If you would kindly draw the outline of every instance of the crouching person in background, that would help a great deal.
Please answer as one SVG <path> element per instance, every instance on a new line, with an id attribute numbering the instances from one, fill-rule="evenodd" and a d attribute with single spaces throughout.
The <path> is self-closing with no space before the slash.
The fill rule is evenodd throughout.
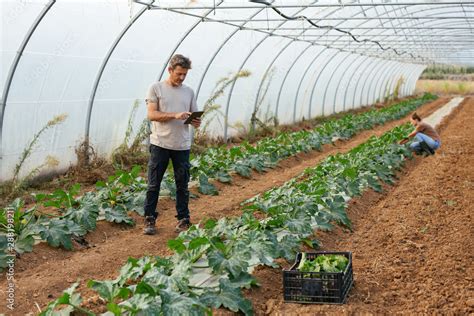
<path id="1" fill-rule="evenodd" d="M 428 155 L 433 155 L 438 148 L 439 148 L 441 144 L 441 140 L 439 135 L 433 127 L 425 122 L 423 122 L 420 116 L 416 112 L 412 114 L 410 120 L 411 124 L 415 127 L 414 131 L 408 135 L 408 137 L 402 140 L 399 144 L 404 144 L 408 142 L 413 137 L 413 141 L 410 145 L 410 149 L 417 154 L 420 155 L 424 153 Z"/>

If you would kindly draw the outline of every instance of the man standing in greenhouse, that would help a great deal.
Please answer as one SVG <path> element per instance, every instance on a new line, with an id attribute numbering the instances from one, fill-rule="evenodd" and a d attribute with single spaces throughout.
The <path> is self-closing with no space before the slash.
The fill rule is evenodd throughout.
<path id="1" fill-rule="evenodd" d="M 150 139 L 150 157 L 148 165 L 148 187 L 144 204 L 145 218 L 145 225 L 144 234 L 149 235 L 156 234 L 155 222 L 158 215 L 156 209 L 162 180 L 170 160 L 172 161 L 176 186 L 176 206 L 178 223 L 176 227 L 177 232 L 185 230 L 191 225 L 189 207 L 188 209 L 189 195 L 188 184 L 190 176 L 190 163 L 191 133 L 188 125 L 183 123 L 193 112 L 197 111 L 197 106 L 194 91 L 183 83 L 191 66 L 191 61 L 182 55 L 176 54 L 170 60 L 168 69 L 169 77 L 164 81 L 153 83 L 150 87 L 146 96 L 147 110 L 147 116 L 152 124 Z M 191 123 L 196 129 L 201 125 L 200 119 L 194 119 Z"/>
<path id="2" fill-rule="evenodd" d="M 410 145 L 410 149 L 416 153 L 416 154 L 420 155 L 424 152 L 429 155 L 434 154 L 436 150 L 440 147 L 441 143 L 440 136 L 432 126 L 422 121 L 421 117 L 415 112 L 412 115 L 410 119 L 411 124 L 415 127 L 415 130 L 411 133 L 404 139 L 399 144 L 404 144 L 408 142 L 410 138 L 414 138 L 414 141 Z"/>

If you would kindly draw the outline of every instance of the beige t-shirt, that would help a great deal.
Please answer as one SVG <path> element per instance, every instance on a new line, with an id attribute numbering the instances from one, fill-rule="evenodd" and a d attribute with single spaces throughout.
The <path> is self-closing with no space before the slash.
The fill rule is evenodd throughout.
<path id="1" fill-rule="evenodd" d="M 146 102 L 158 103 L 158 110 L 162 112 L 193 112 L 198 111 L 193 89 L 183 84 L 177 87 L 172 86 L 166 82 L 156 82 L 150 86 L 146 98 Z M 166 122 L 160 122 L 152 121 L 150 140 L 151 144 L 164 148 L 174 150 L 189 150 L 191 147 L 191 138 L 189 125 L 184 124 L 184 120 L 174 119 Z"/>

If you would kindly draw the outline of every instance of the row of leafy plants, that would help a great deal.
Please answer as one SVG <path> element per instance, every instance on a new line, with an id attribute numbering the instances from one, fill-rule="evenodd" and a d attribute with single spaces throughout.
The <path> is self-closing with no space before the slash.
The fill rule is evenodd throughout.
<path id="1" fill-rule="evenodd" d="M 208 180 L 211 178 L 223 183 L 232 183 L 232 172 L 250 179 L 252 169 L 260 173 L 275 166 L 279 161 L 302 152 L 308 152 L 312 150 L 321 150 L 322 145 L 330 143 L 336 138 L 346 140 L 363 130 L 369 130 L 378 125 L 382 125 L 389 121 L 400 119 L 427 102 L 434 100 L 437 97 L 429 93 L 419 98 L 404 101 L 378 110 L 374 109 L 360 114 L 349 114 L 341 118 L 328 121 L 311 130 L 305 130 L 294 132 L 284 132 L 275 137 L 264 138 L 253 145 L 246 142 L 231 148 L 224 146 L 209 149 L 202 154 L 194 157 L 191 161 L 191 179 L 198 182 L 198 191 L 203 194 L 214 195 L 218 194 L 218 189 Z M 165 185 L 170 191 L 174 192 L 173 174 L 169 173 L 165 178 Z"/>
<path id="2" fill-rule="evenodd" d="M 366 142 L 346 153 L 330 156 L 317 166 L 306 170 L 301 176 L 250 200 L 243 207 L 243 215 L 235 218 L 210 219 L 194 226 L 174 239 L 168 241 L 168 246 L 175 253 L 168 258 L 146 256 L 139 259 L 129 258 L 116 279 L 103 281 L 91 280 L 87 284 L 104 300 L 107 310 L 106 315 L 209 315 L 215 309 L 223 307 L 249 315 L 253 314 L 251 302 L 242 296 L 241 289 L 259 285 L 251 273 L 252 266 L 261 265 L 276 267 L 275 259 L 282 258 L 293 260 L 303 241 L 314 248 L 318 243 L 312 237 L 315 229 L 330 230 L 335 223 L 351 228 L 351 223 L 346 213 L 347 203 L 351 198 L 360 195 L 369 188 L 382 191 L 382 182 L 390 184 L 394 181 L 396 171 L 401 168 L 406 158 L 412 156 L 407 145 L 399 145 L 398 141 L 404 138 L 412 128 L 407 124 L 393 129 L 380 137 L 372 137 Z M 77 283 L 48 305 L 41 315 L 52 315 L 61 308 L 64 313 L 79 311 L 86 314 L 94 314 L 82 305 L 84 299 L 75 291 Z M 208 273 L 211 282 L 203 286 L 196 282 L 195 275 Z"/>
<path id="3" fill-rule="evenodd" d="M 98 219 L 103 219 L 110 222 L 134 225 L 134 221 L 127 211 L 135 210 L 138 214 L 143 215 L 143 205 L 145 197 L 146 183 L 140 175 L 140 167 L 136 166 L 129 172 L 117 171 L 115 175 L 111 176 L 105 181 L 96 182 L 96 190 L 80 195 L 81 189 L 80 184 L 75 184 L 68 190 L 59 189 L 50 194 L 34 194 L 36 204 L 30 208 L 25 210 L 24 200 L 18 199 L 5 208 L 0 210 L 0 269 L 7 267 L 7 260 L 9 256 L 18 256 L 26 252 L 31 252 L 36 241 L 42 240 L 54 247 L 62 247 L 69 250 L 73 250 L 73 241 L 84 242 L 83 236 L 89 232 L 95 230 Z"/>
<path id="4" fill-rule="evenodd" d="M 95 229 L 97 219 L 102 218 L 111 222 L 135 225 L 133 220 L 127 213 L 133 210 L 143 216 L 143 203 L 145 198 L 146 182 L 139 176 L 140 168 L 136 166 L 129 172 L 119 171 L 105 181 L 100 181 L 96 183 L 97 190 L 80 195 L 80 184 L 75 184 L 68 190 L 59 189 L 50 194 L 35 194 L 37 204 L 25 211 L 23 201 L 17 199 L 9 206 L 0 210 L 0 269 L 6 267 L 9 252 L 18 255 L 31 251 L 36 240 L 42 240 L 55 247 L 73 248 L 73 240 L 83 242 L 84 235 Z M 234 171 L 243 176 L 250 177 L 252 169 L 262 173 L 267 167 L 274 166 L 280 160 L 303 151 L 320 149 L 322 144 L 330 143 L 334 137 L 348 139 L 361 130 L 402 117 L 426 102 L 436 97 L 428 94 L 420 98 L 402 102 L 380 110 L 373 110 L 357 115 L 347 115 L 341 119 L 329 121 L 311 131 L 302 131 L 290 133 L 283 133 L 274 138 L 267 138 L 260 141 L 254 146 L 247 143 L 228 149 L 224 147 L 214 148 L 192 159 L 191 177 L 199 180 L 199 191 L 204 194 L 217 194 L 217 189 L 208 181 L 209 177 L 215 178 L 219 181 L 227 183 L 233 181 L 229 172 Z M 173 181 L 168 177 L 163 186 L 168 188 L 173 197 L 175 190 Z"/>

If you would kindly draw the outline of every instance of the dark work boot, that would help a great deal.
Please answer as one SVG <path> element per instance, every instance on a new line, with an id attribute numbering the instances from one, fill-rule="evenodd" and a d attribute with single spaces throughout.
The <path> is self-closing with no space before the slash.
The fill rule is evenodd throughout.
<path id="1" fill-rule="evenodd" d="M 180 220 L 178 220 L 178 223 L 175 229 L 177 233 L 188 230 L 192 225 L 189 218 L 184 218 Z"/>
<path id="2" fill-rule="evenodd" d="M 422 150 L 423 151 L 429 155 L 433 155 L 434 154 L 434 150 L 425 142 L 423 141 L 419 143 Z"/>
<path id="3" fill-rule="evenodd" d="M 152 216 L 146 216 L 145 219 L 145 223 L 144 234 L 147 235 L 155 235 L 157 231 L 155 225 L 155 221 L 156 219 Z"/>

